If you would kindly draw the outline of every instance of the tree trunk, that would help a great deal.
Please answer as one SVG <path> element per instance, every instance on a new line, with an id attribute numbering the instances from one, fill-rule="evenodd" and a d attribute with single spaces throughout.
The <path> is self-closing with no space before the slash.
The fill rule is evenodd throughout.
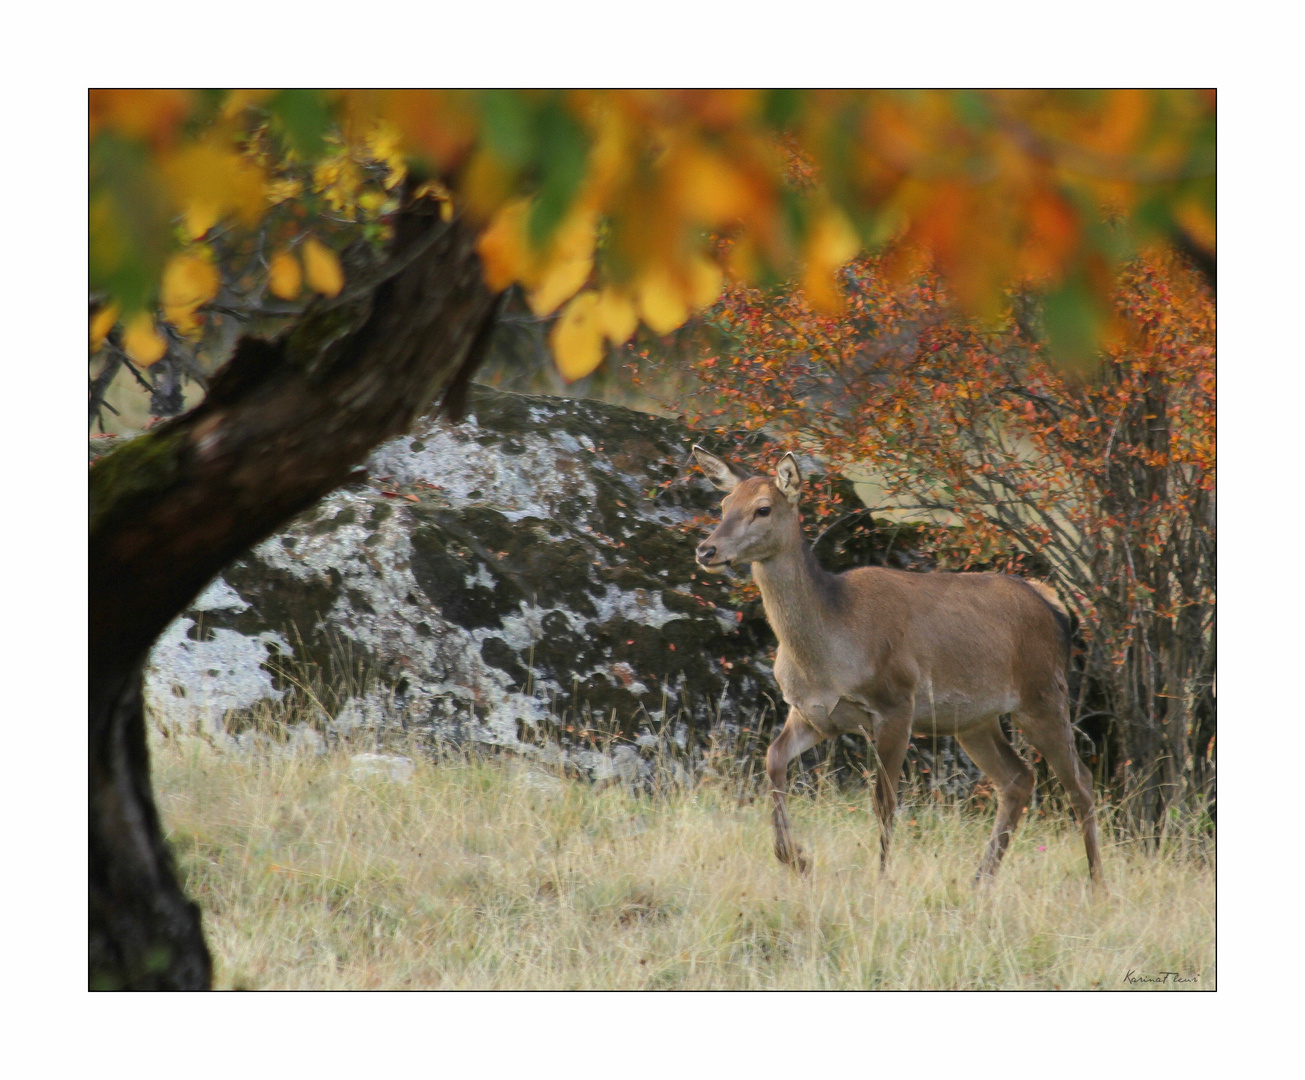
<path id="1" fill-rule="evenodd" d="M 459 221 L 441 222 L 436 203 L 416 199 L 400 215 L 388 260 L 332 300 L 319 300 L 276 341 L 243 338 L 200 406 L 111 452 L 91 469 L 89 569 L 90 883 L 90 982 L 92 987 L 203 988 L 211 983 L 211 963 L 200 929 L 199 912 L 178 887 L 152 798 L 141 696 L 141 675 L 149 650 L 162 631 L 227 563 L 342 483 L 376 445 L 404 431 L 441 395 L 453 408 L 484 351 L 496 311 L 496 300 L 484 284 L 473 231 Z"/>
<path id="2" fill-rule="evenodd" d="M 138 666 L 105 722 L 91 724 L 89 832 L 89 968 L 91 989 L 207 989 L 211 982 L 211 961 L 202 935 L 199 908 L 187 899 L 177 883 L 170 852 L 162 836 L 152 794 L 141 695 L 141 674 Z"/>

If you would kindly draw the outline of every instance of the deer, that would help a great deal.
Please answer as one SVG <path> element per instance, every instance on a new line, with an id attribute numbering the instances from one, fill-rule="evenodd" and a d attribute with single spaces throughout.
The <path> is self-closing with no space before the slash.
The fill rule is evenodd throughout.
<path id="1" fill-rule="evenodd" d="M 788 763 L 808 749 L 834 736 L 860 733 L 873 745 L 878 761 L 872 800 L 880 830 L 880 873 L 887 873 L 900 778 L 911 735 L 952 735 L 992 784 L 997 798 L 996 822 L 973 882 L 992 881 L 1035 788 L 1035 774 L 1002 731 L 1000 717 L 1009 714 L 1064 787 L 1081 827 L 1092 884 L 1102 885 L 1096 815 L 1089 773 L 1078 756 L 1070 720 L 1068 686 L 1071 623 L 1066 610 L 1049 586 L 1011 574 L 907 571 L 866 565 L 837 574 L 822 569 L 803 533 L 799 507 L 803 481 L 796 456 L 788 452 L 772 476 L 756 475 L 695 445 L 691 454 L 712 484 L 724 494 L 719 525 L 696 547 L 696 563 L 712 574 L 748 564 L 778 643 L 773 672 L 789 712 L 766 754 L 777 859 L 804 875 L 810 862 L 793 839 L 786 798 Z"/>

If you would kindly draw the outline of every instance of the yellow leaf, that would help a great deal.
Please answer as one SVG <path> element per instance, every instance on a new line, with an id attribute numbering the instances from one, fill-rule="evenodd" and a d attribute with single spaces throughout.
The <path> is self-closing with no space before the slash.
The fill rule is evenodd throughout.
<path id="1" fill-rule="evenodd" d="M 553 328 L 550 338 L 555 362 L 559 371 L 566 380 L 573 381 L 588 375 L 598 367 L 603 358 L 603 331 L 598 318 L 598 295 L 590 290 L 575 296 Z"/>
<path id="2" fill-rule="evenodd" d="M 744 216 L 753 208 L 753 197 L 748 182 L 718 153 L 695 145 L 681 151 L 673 167 L 680 201 L 691 218 L 709 226 L 719 225 Z"/>
<path id="3" fill-rule="evenodd" d="M 844 298 L 839 290 L 833 273 L 827 269 L 814 263 L 808 263 L 804 269 L 801 280 L 802 290 L 811 308 L 815 311 L 826 314 L 837 314 L 843 310 Z"/>
<path id="4" fill-rule="evenodd" d="M 414 200 L 421 198 L 430 198 L 438 203 L 441 221 L 450 221 L 453 216 L 453 196 L 449 189 L 441 181 L 425 181 L 415 189 L 412 196 Z"/>
<path id="5" fill-rule="evenodd" d="M 592 259 L 560 260 L 551 265 L 544 274 L 542 284 L 528 294 L 527 299 L 532 312 L 538 316 L 549 315 L 580 289 L 588 279 L 592 268 Z"/>
<path id="6" fill-rule="evenodd" d="M 245 108 L 262 106 L 275 91 L 263 89 L 237 89 L 229 91 L 221 110 L 221 115 L 225 118 L 236 118 Z"/>
<path id="7" fill-rule="evenodd" d="M 464 208 L 474 221 L 487 221 L 519 201 L 528 204 L 528 200 L 507 201 L 513 189 L 514 174 L 502 165 L 496 155 L 483 148 L 473 154 L 460 188 L 464 201 Z"/>
<path id="8" fill-rule="evenodd" d="M 318 162 L 314 170 L 313 185 L 315 190 L 323 193 L 329 206 L 338 212 L 351 213 L 363 180 L 362 172 L 348 156 L 348 151 L 342 148 L 339 152 Z"/>
<path id="9" fill-rule="evenodd" d="M 384 191 L 373 188 L 367 188 L 359 194 L 357 201 L 360 208 L 364 210 L 369 217 L 375 217 L 388 198 Z"/>
<path id="10" fill-rule="evenodd" d="M 213 298 L 220 288 L 220 274 L 213 263 L 195 254 L 179 254 L 170 259 L 163 272 L 161 287 L 161 299 L 164 306 L 195 308 Z"/>
<path id="11" fill-rule="evenodd" d="M 654 266 L 643 274 L 638 283 L 638 310 L 645 323 L 656 333 L 665 334 L 682 325 L 688 316 L 689 310 L 680 286 L 664 266 Z"/>
<path id="12" fill-rule="evenodd" d="M 406 165 L 402 150 L 403 134 L 396 125 L 383 121 L 378 121 L 370 130 L 363 141 L 372 160 L 385 165 L 388 171 L 383 184 L 388 191 L 392 189 L 406 177 Z"/>
<path id="13" fill-rule="evenodd" d="M 90 321 L 89 332 L 89 345 L 91 354 L 98 351 L 117 320 L 120 310 L 119 305 L 115 302 L 99 309 Z"/>
<path id="14" fill-rule="evenodd" d="M 216 295 L 220 286 L 220 276 L 217 269 L 212 263 L 197 255 L 188 253 L 174 256 L 165 267 L 161 284 L 161 302 L 165 316 L 181 333 L 192 334 L 200 328 L 195 316 L 196 309 Z"/>
<path id="15" fill-rule="evenodd" d="M 219 206 L 211 201 L 193 200 L 186 207 L 184 221 L 187 236 L 193 240 L 197 240 L 204 236 L 218 221 L 221 215 Z"/>
<path id="16" fill-rule="evenodd" d="M 723 277 L 720 267 L 712 260 L 696 255 L 689 265 L 690 289 L 690 297 L 693 307 L 697 309 L 708 307 L 716 301 L 720 294 L 723 283 Z"/>
<path id="17" fill-rule="evenodd" d="M 580 289 L 588 279 L 593 267 L 593 255 L 596 236 L 596 216 L 590 211 L 577 207 L 559 226 L 549 247 L 549 253 L 538 273 L 539 285 L 527 295 L 529 304 L 536 316 L 550 314 Z"/>
<path id="18" fill-rule="evenodd" d="M 598 299 L 596 317 L 603 334 L 615 345 L 624 344 L 633 334 L 638 322 L 638 316 L 633 300 L 623 291 L 609 287 L 603 289 Z"/>
<path id="19" fill-rule="evenodd" d="M 251 160 L 214 140 L 186 145 L 162 159 L 161 167 L 162 175 L 177 205 L 187 212 L 187 226 L 191 233 L 229 211 L 235 212 L 247 226 L 256 223 L 266 206 L 264 174 Z"/>
<path id="20" fill-rule="evenodd" d="M 808 241 L 808 259 L 831 269 L 836 269 L 851 260 L 859 251 L 859 242 L 856 232 L 844 214 L 835 207 L 828 207 L 816 220 Z"/>
<path id="21" fill-rule="evenodd" d="M 342 269 L 335 253 L 311 236 L 303 245 L 303 257 L 307 283 L 314 291 L 333 298 L 341 291 L 344 281 Z"/>
<path id="22" fill-rule="evenodd" d="M 749 285 L 755 285 L 760 279 L 760 261 L 755 241 L 751 236 L 745 234 L 737 239 L 730 245 L 726 254 L 726 261 L 733 279 Z"/>
<path id="23" fill-rule="evenodd" d="M 264 189 L 268 202 L 274 205 L 294 199 L 302 194 L 303 186 L 299 180 L 290 178 L 279 178 L 268 182 Z"/>
<path id="24" fill-rule="evenodd" d="M 275 255 L 271 261 L 269 269 L 269 287 L 274 296 L 286 300 L 294 300 L 299 296 L 302 286 L 302 273 L 298 259 L 288 251 L 283 250 Z"/>
<path id="25" fill-rule="evenodd" d="M 166 340 L 159 332 L 152 317 L 147 312 L 141 312 L 131 318 L 124 327 L 123 336 L 123 346 L 129 357 L 141 367 L 148 367 L 163 357 L 167 350 Z"/>
<path id="26" fill-rule="evenodd" d="M 835 208 L 829 206 L 816 220 L 808 237 L 806 251 L 806 264 L 802 279 L 803 289 L 810 304 L 815 310 L 832 314 L 842 310 L 844 299 L 835 277 L 837 269 L 854 257 L 859 248 L 858 237 L 845 216 Z"/>
<path id="27" fill-rule="evenodd" d="M 1217 250 L 1216 223 L 1208 208 L 1199 199 L 1188 197 L 1178 202 L 1173 209 L 1174 218 L 1196 244 L 1212 254 Z"/>

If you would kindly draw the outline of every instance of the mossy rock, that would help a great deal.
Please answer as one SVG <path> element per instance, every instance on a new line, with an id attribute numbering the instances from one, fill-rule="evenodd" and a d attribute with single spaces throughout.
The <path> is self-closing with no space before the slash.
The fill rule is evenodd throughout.
<path id="1" fill-rule="evenodd" d="M 154 650 L 147 686 L 155 708 L 226 731 L 252 721 L 262 701 L 291 699 L 326 729 L 376 722 L 526 750 L 540 734 L 597 728 L 633 739 L 661 725 L 705 739 L 713 725 L 773 723 L 776 694 L 768 660 L 775 643 L 757 603 L 739 613 L 731 599 L 742 580 L 697 573 L 693 550 L 702 532 L 692 521 L 715 517 L 720 497 L 703 478 L 684 474 L 691 433 L 673 421 L 598 402 L 515 395 L 476 387 L 465 422 L 455 425 L 431 417 L 376 451 L 367 463 L 368 481 L 336 491 L 229 567 L 165 634 Z"/>

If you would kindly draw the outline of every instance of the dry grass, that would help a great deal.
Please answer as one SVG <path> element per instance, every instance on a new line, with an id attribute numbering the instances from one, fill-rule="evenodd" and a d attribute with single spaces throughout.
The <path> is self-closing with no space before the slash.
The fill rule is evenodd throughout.
<path id="1" fill-rule="evenodd" d="M 791 801 L 795 830 L 815 862 L 811 877 L 800 880 L 773 860 L 768 813 L 760 800 L 740 806 L 731 786 L 710 780 L 651 796 L 561 779 L 518 760 L 417 759 L 409 781 L 351 775 L 349 753 L 223 752 L 198 739 L 175 736 L 152 743 L 161 810 L 189 890 L 202 906 L 219 986 L 262 988 L 839 988 L 1124 988 L 1126 973 L 1199 975 L 1196 989 L 1215 987 L 1213 847 L 1206 841 L 1171 842 L 1158 851 L 1120 843 L 1105 846 L 1109 897 L 1092 895 L 1078 832 L 1065 818 L 1028 820 L 1017 835 L 995 886 L 974 892 L 968 883 L 991 826 L 991 815 L 943 805 L 906 807 L 887 880 L 878 875 L 877 830 L 865 796 L 831 791 Z"/>

